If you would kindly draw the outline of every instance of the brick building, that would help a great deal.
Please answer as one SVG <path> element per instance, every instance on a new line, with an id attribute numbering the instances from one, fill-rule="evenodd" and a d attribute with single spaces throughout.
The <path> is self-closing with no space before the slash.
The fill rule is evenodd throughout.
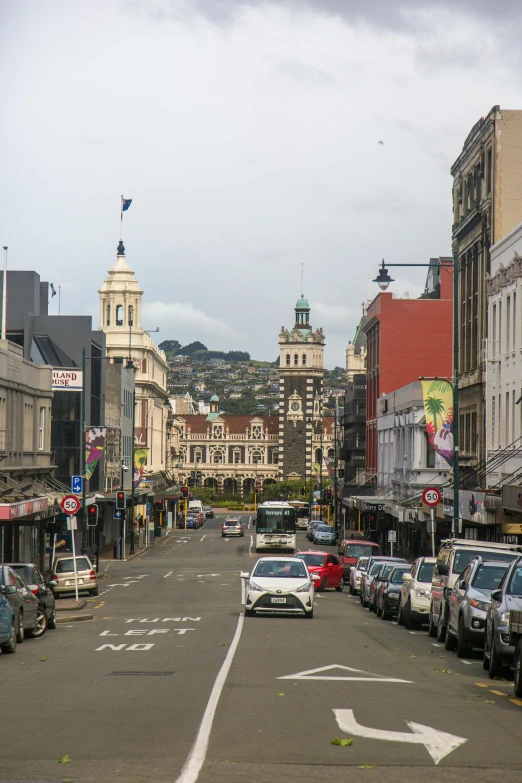
<path id="1" fill-rule="evenodd" d="M 367 478 L 375 478 L 377 473 L 377 421 L 379 398 L 423 377 L 450 378 L 452 373 L 452 341 L 453 273 L 451 268 L 439 266 L 435 271 L 430 267 L 425 293 L 419 299 L 399 298 L 388 292 L 378 294 L 369 306 L 364 330 L 367 340 L 366 441 L 366 468 Z M 430 259 L 430 262 L 451 261 L 451 258 Z"/>

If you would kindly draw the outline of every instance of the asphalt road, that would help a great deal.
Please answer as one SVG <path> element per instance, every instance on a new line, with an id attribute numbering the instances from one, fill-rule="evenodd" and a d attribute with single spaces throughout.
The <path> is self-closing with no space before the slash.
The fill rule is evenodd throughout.
<path id="1" fill-rule="evenodd" d="M 128 563 L 111 562 L 99 598 L 90 603 L 96 619 L 48 631 L 41 640 L 28 640 L 11 656 L 0 656 L 0 781 L 71 781 L 75 783 L 294 783 L 383 783 L 456 783 L 482 783 L 498 779 L 505 783 L 520 783 L 522 762 L 522 702 L 512 701 L 512 683 L 485 678 L 479 657 L 463 662 L 421 632 L 411 633 L 362 609 L 358 599 L 332 591 L 316 595 L 315 619 L 264 617 L 243 619 L 239 572 L 252 569 L 256 558 L 249 553 L 250 529 L 241 539 L 222 539 L 218 518 L 198 531 L 174 531 L 158 546 Z M 332 738 L 353 739 L 351 746 L 331 745 Z M 309 548 L 304 533 L 298 533 L 301 548 Z M 67 754 L 70 763 L 58 763 Z"/>

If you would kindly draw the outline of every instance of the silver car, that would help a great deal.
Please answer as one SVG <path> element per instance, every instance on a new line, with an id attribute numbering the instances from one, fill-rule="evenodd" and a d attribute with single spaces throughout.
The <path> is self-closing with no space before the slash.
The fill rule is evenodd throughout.
<path id="1" fill-rule="evenodd" d="M 324 524 L 319 524 L 315 529 L 313 536 L 313 543 L 320 544 L 330 544 L 335 545 L 336 541 L 336 533 L 335 529 L 331 526 Z"/>
<path id="2" fill-rule="evenodd" d="M 471 654 L 474 647 L 484 648 L 486 617 L 490 602 L 492 591 L 498 588 L 508 568 L 509 563 L 498 561 L 485 561 L 479 556 L 473 560 L 464 570 L 457 580 L 450 596 L 447 634 L 445 644 L 446 649 L 456 650 L 458 657 L 467 657 Z"/>
<path id="3" fill-rule="evenodd" d="M 522 557 L 510 564 L 499 588 L 491 592 L 491 602 L 487 611 L 484 652 L 483 668 L 488 671 L 491 679 L 501 677 L 505 666 L 512 666 L 513 662 L 515 649 L 511 642 L 509 632 L 509 614 L 511 610 L 522 610 Z"/>

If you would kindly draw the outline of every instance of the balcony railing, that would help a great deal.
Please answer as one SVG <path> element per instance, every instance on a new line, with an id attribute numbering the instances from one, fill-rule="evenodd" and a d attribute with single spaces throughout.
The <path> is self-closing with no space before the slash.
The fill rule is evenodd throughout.
<path id="1" fill-rule="evenodd" d="M 183 442 L 188 440 L 192 441 L 209 442 L 215 443 L 223 440 L 230 441 L 254 441 L 257 443 L 262 444 L 268 441 L 273 442 L 279 440 L 279 435 L 264 434 L 261 438 L 255 438 L 249 434 L 224 434 L 218 437 L 214 437 L 209 433 L 192 433 L 190 432 L 180 437 L 180 441 Z"/>
<path id="2" fill-rule="evenodd" d="M 0 452 L 5 452 L 9 451 L 10 447 L 10 434 L 11 436 L 10 430 L 2 429 L 4 430 L 0 430 Z"/>
<path id="3" fill-rule="evenodd" d="M 227 472 L 242 471 L 254 471 L 258 470 L 263 471 L 272 470 L 276 472 L 279 467 L 278 463 L 231 463 L 226 462 L 218 463 L 186 462 L 180 462 L 176 464 L 181 465 L 180 472 L 197 469 L 202 471 L 217 470 L 226 470 Z"/>

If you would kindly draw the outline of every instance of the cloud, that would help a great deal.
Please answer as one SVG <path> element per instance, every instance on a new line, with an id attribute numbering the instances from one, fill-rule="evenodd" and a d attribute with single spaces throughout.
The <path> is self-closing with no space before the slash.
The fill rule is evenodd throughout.
<path id="1" fill-rule="evenodd" d="M 313 65 L 294 58 L 284 57 L 278 57 L 274 70 L 290 79 L 293 83 L 297 82 L 307 86 L 331 86 L 335 85 L 335 80 L 331 74 L 324 70 Z"/>
<path id="2" fill-rule="evenodd" d="M 320 326 L 326 330 L 329 328 L 336 331 L 341 330 L 346 334 L 347 327 L 354 322 L 357 316 L 357 311 L 346 306 L 329 304 L 318 302 L 314 302 L 311 307 L 311 316 L 315 326 Z"/>
<path id="3" fill-rule="evenodd" d="M 191 341 L 212 338 L 221 339 L 234 337 L 238 334 L 219 317 L 212 317 L 196 307 L 191 303 L 183 302 L 167 303 L 159 301 L 144 303 L 142 309 L 142 322 L 149 324 L 153 327 L 160 326 L 161 339 L 177 339 L 181 342 L 187 340 Z M 220 349 L 221 345 L 217 347 L 213 344 L 211 348 Z"/>

